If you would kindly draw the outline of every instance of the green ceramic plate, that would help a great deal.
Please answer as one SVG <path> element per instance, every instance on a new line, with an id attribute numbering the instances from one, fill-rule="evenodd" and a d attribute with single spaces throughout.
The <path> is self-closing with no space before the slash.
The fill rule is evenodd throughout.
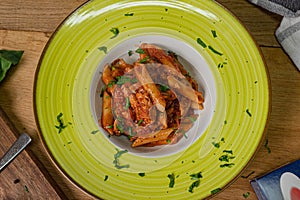
<path id="1" fill-rule="evenodd" d="M 58 167 L 76 184 L 89 193 L 99 198 L 110 199 L 202 199 L 222 190 L 238 176 L 251 160 L 262 140 L 269 114 L 270 99 L 268 74 L 259 50 L 249 34 L 236 18 L 221 6 L 213 1 L 178 1 L 114 0 L 110 1 L 94 0 L 83 5 L 68 17 L 52 36 L 43 54 L 36 74 L 35 89 L 35 113 L 41 136 L 46 147 Z M 161 154 L 145 154 L 121 147 L 104 133 L 97 123 L 97 84 L 104 61 L 118 57 L 145 40 L 163 45 L 192 63 L 194 70 L 191 74 L 197 78 L 205 93 L 207 113 L 203 110 L 197 123 L 200 127 L 199 132 L 190 143 L 182 148 L 175 148 L 172 154 L 168 149 Z M 123 47 L 128 42 L 128 49 Z M 118 152 L 129 151 L 120 155 Z M 119 52 L 115 56 L 113 52 Z"/>

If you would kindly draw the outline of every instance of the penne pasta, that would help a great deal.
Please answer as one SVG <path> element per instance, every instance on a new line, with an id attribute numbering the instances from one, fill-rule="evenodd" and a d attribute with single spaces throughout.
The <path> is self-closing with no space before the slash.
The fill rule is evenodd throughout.
<path id="1" fill-rule="evenodd" d="M 164 112 L 166 104 L 166 103 L 160 92 L 156 86 L 153 82 L 151 77 L 147 71 L 145 65 L 140 64 L 136 67 L 135 68 L 135 72 L 137 77 L 139 81 L 145 89 L 150 95 L 152 100 L 160 112 Z"/>
<path id="2" fill-rule="evenodd" d="M 162 140 L 166 140 L 168 137 L 173 131 L 173 129 L 171 128 L 167 128 L 169 129 L 164 129 L 157 132 L 150 136 L 146 137 L 139 137 L 133 142 L 132 147 L 135 147 L 143 145 L 149 143 Z"/>
<path id="3" fill-rule="evenodd" d="M 104 90 L 103 98 L 102 111 L 102 115 L 101 120 L 102 126 L 109 134 L 113 135 L 113 117 L 111 103 L 111 96 L 105 91 Z"/>
<path id="4" fill-rule="evenodd" d="M 132 64 L 126 63 L 124 59 L 118 58 L 109 64 L 105 65 L 102 75 L 102 80 L 106 87 L 103 93 L 102 115 L 98 122 L 111 135 L 128 137 L 134 148 L 142 146 L 149 147 L 160 145 L 175 144 L 188 132 L 198 118 L 198 114 L 195 114 L 195 110 L 202 110 L 204 100 L 203 93 L 198 90 L 198 85 L 195 79 L 192 78 L 179 61 L 174 53 L 167 53 L 161 48 L 151 44 L 144 43 L 134 52 L 139 54 L 139 58 Z"/>

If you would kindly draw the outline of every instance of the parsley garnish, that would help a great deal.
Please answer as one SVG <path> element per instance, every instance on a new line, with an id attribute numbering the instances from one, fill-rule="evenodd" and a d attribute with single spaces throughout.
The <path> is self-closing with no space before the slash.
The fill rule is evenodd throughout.
<path id="1" fill-rule="evenodd" d="M 131 50 L 128 51 L 128 56 L 129 56 L 133 55 L 133 51 Z"/>
<path id="2" fill-rule="evenodd" d="M 214 53 L 221 56 L 224 55 L 222 53 L 214 49 L 212 46 L 208 45 L 208 48 Z"/>
<path id="3" fill-rule="evenodd" d="M 126 97 L 126 101 L 124 109 L 127 110 L 130 106 L 130 102 L 129 97 Z"/>
<path id="4" fill-rule="evenodd" d="M 236 158 L 234 157 L 236 156 L 223 155 L 219 157 L 219 159 L 220 161 L 229 162 L 229 160 Z"/>
<path id="5" fill-rule="evenodd" d="M 111 28 L 110 31 L 111 32 L 115 35 L 110 38 L 111 39 L 112 39 L 118 36 L 119 32 L 119 29 L 117 28 Z"/>
<path id="6" fill-rule="evenodd" d="M 220 165 L 221 168 L 225 168 L 226 167 L 230 168 L 234 165 L 236 164 L 233 163 L 228 163 Z"/>
<path id="7" fill-rule="evenodd" d="M 24 188 L 27 193 L 29 192 L 28 188 L 25 184 L 24 187 Z"/>
<path id="8" fill-rule="evenodd" d="M 197 38 L 197 43 L 199 44 L 204 48 L 208 47 L 207 46 L 204 41 L 203 41 L 199 38 Z"/>
<path id="9" fill-rule="evenodd" d="M 18 64 L 24 52 L 24 51 L 6 50 L 0 50 L 0 83 L 3 80 L 7 72 L 10 68 L 11 66 L 16 65 Z"/>
<path id="10" fill-rule="evenodd" d="M 166 92 L 169 88 L 169 87 L 165 85 L 161 85 L 161 83 L 159 86 L 159 90 L 162 92 Z"/>
<path id="11" fill-rule="evenodd" d="M 187 190 L 191 193 L 193 193 L 194 188 L 199 186 L 200 184 L 200 179 L 203 178 L 202 174 L 200 171 L 199 173 L 193 174 L 190 175 L 191 179 L 192 180 L 196 180 L 189 186 L 189 190 Z"/>
<path id="12" fill-rule="evenodd" d="M 105 181 L 109 180 L 108 179 L 108 175 L 105 175 L 104 180 Z"/>
<path id="13" fill-rule="evenodd" d="M 114 160 L 113 162 L 114 166 L 118 169 L 127 168 L 129 168 L 129 164 L 124 165 L 120 165 L 119 160 L 119 159 L 121 156 L 123 154 L 128 152 L 128 150 L 120 150 L 116 148 L 117 152 L 114 156 Z"/>
<path id="14" fill-rule="evenodd" d="M 211 191 L 211 194 L 215 194 L 219 192 L 220 190 L 221 192 L 221 188 L 217 188 Z"/>
<path id="15" fill-rule="evenodd" d="M 145 51 L 143 49 L 139 48 L 134 52 L 141 54 L 145 54 Z"/>
<path id="16" fill-rule="evenodd" d="M 173 172 L 172 174 L 168 174 L 168 176 L 167 176 L 170 180 L 169 184 L 169 188 L 173 188 L 175 183 L 175 176 Z"/>
<path id="17" fill-rule="evenodd" d="M 98 48 L 99 51 L 103 51 L 106 55 L 107 53 L 107 47 L 106 46 L 102 46 Z"/>
<path id="18" fill-rule="evenodd" d="M 55 125 L 55 129 L 56 127 L 58 129 L 58 133 L 60 133 L 68 126 L 64 124 L 62 118 L 63 114 L 61 113 L 60 112 L 57 116 L 57 121 L 59 124 L 60 125 Z"/>
<path id="19" fill-rule="evenodd" d="M 215 30 L 211 30 L 213 37 L 216 38 L 217 36 L 217 34 Z"/>
<path id="20" fill-rule="evenodd" d="M 143 63 L 148 62 L 146 61 L 150 58 L 147 56 L 146 57 L 140 60 L 139 63 Z"/>
<path id="21" fill-rule="evenodd" d="M 131 83 L 137 83 L 138 82 L 136 78 L 132 78 L 125 76 L 119 76 L 118 75 L 116 84 L 118 85 L 122 85 L 128 82 Z"/>
<path id="22" fill-rule="evenodd" d="M 133 13 L 128 13 L 124 14 L 124 16 L 133 16 L 135 14 Z"/>
<path id="23" fill-rule="evenodd" d="M 99 130 L 95 130 L 90 133 L 92 134 L 97 134 L 95 133 L 99 132 Z"/>
<path id="24" fill-rule="evenodd" d="M 250 192 L 247 192 L 243 194 L 244 199 L 245 198 L 248 198 L 250 194 Z"/>
<path id="25" fill-rule="evenodd" d="M 140 119 L 137 124 L 139 126 L 143 121 L 143 119 Z"/>
<path id="26" fill-rule="evenodd" d="M 141 177 L 144 177 L 145 175 L 145 173 L 139 173 L 137 174 Z"/>
<path id="27" fill-rule="evenodd" d="M 220 143 L 219 142 L 215 143 L 217 142 L 212 142 L 212 144 L 213 144 L 215 148 L 220 148 Z"/>
<path id="28" fill-rule="evenodd" d="M 251 117 L 252 115 L 249 110 L 250 109 L 246 109 L 246 113 Z"/>

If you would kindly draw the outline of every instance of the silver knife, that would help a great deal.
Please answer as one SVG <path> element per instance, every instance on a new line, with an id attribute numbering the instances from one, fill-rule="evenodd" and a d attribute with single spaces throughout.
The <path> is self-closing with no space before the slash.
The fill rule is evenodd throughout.
<path id="1" fill-rule="evenodd" d="M 0 160 L 0 172 L 18 155 L 31 141 L 31 139 L 29 135 L 25 133 L 22 133 L 19 137 L 13 144 Z"/>

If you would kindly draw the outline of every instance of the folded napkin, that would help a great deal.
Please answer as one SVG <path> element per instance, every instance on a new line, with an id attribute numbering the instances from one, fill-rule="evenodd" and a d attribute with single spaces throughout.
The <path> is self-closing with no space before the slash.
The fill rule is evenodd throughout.
<path id="1" fill-rule="evenodd" d="M 282 22 L 278 28 L 275 33 L 278 41 L 281 45 L 285 51 L 290 57 L 300 71 L 300 0 L 249 0 L 250 2 L 270 11 L 278 14 L 283 16 Z"/>

